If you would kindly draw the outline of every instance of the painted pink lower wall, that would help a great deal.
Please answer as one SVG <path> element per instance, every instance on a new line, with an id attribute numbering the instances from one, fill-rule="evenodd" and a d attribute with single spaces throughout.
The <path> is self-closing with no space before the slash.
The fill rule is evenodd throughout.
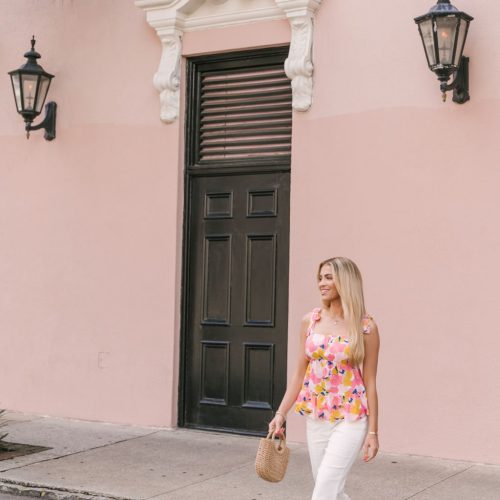
<path id="1" fill-rule="evenodd" d="M 297 358 L 299 318 L 318 303 L 314 274 L 319 260 L 334 255 L 348 255 L 358 263 L 364 275 L 367 306 L 379 324 L 382 344 L 379 371 L 380 429 L 382 450 L 499 463 L 500 454 L 491 436 L 500 417 L 494 355 L 500 347 L 496 315 L 500 244 L 498 225 L 500 70 L 497 64 L 500 39 L 495 23 L 500 6 L 460 3 L 474 18 L 466 51 L 471 58 L 471 101 L 463 106 L 440 102 L 438 82 L 427 68 L 413 17 L 428 10 L 432 2 L 420 0 L 395 7 L 387 0 L 365 5 L 333 0 L 323 2 L 315 21 L 315 79 L 313 107 L 306 113 L 294 113 L 292 176 L 289 321 L 289 360 Z M 69 417 L 138 424 L 176 426 L 177 414 L 183 194 L 183 119 L 169 126 L 159 121 L 159 100 L 151 82 L 162 52 L 158 38 L 133 2 L 98 0 L 48 2 L 0 0 L 0 62 L 3 74 L 21 64 L 32 33 L 36 34 L 43 67 L 56 75 L 49 96 L 59 104 L 57 140 L 47 144 L 37 132 L 26 142 L 7 77 L 0 79 L 0 215 L 0 352 L 5 353 L 0 369 L 0 407 Z M 184 56 L 288 43 L 290 34 L 286 20 L 269 23 L 184 34 Z M 291 416 L 288 436 L 293 440 L 304 440 L 304 420 Z"/>
<path id="2" fill-rule="evenodd" d="M 178 353 L 180 266 L 181 240 L 178 233 L 182 218 L 182 171 L 179 167 L 179 127 L 167 127 L 159 121 L 159 100 L 151 82 L 161 51 L 157 37 L 133 2 L 88 0 L 76 2 L 1 1 L 0 39 L 1 52 L 0 109 L 4 110 L 0 121 L 0 288 L 1 330 L 0 407 L 45 414 L 96 420 L 170 426 L 176 425 Z M 37 37 L 42 66 L 56 75 L 48 98 L 58 101 L 57 138 L 49 144 L 40 132 L 33 133 L 28 142 L 24 136 L 22 118 L 16 114 L 7 71 L 22 65 L 32 33 Z"/>
<path id="3" fill-rule="evenodd" d="M 424 53 L 411 17 L 428 11 L 429 2 L 419 1 L 395 6 L 387 1 L 364 5 L 362 17 L 355 2 L 324 2 L 317 16 L 315 38 L 315 84 L 313 108 L 306 114 L 295 114 L 293 135 L 290 286 L 290 359 L 296 359 L 298 327 L 302 314 L 319 303 L 314 278 L 318 261 L 334 255 L 346 255 L 356 260 L 364 275 L 367 307 L 380 326 L 381 344 L 378 382 L 380 403 L 380 437 L 382 450 L 495 463 L 500 463 L 500 455 L 493 434 L 500 416 L 500 394 L 496 387 L 495 359 L 500 346 L 497 316 L 500 242 L 498 192 L 500 181 L 498 132 L 500 120 L 500 65 L 488 63 L 491 48 L 498 52 L 500 34 L 491 27 L 491 10 L 462 1 L 460 6 L 475 17 L 466 50 L 471 59 L 471 101 L 463 105 L 441 102 L 437 79 L 426 67 Z M 290 437 L 304 439 L 302 417 L 290 419 Z"/>
<path id="4" fill-rule="evenodd" d="M 348 255 L 357 262 L 364 275 L 367 307 L 378 323 L 381 335 L 379 375 L 381 444 L 384 450 L 499 463 L 498 446 L 490 437 L 500 416 L 499 398 L 495 386 L 495 361 L 499 347 L 497 320 L 497 284 L 500 278 L 497 256 L 500 250 L 497 195 L 500 178 L 494 147 L 481 151 L 481 144 L 495 144 L 496 129 L 485 130 L 481 124 L 489 115 L 500 111 L 499 103 L 476 107 L 476 114 L 464 128 L 460 122 L 450 123 L 447 110 L 429 110 L 397 109 L 313 120 L 298 117 L 294 124 L 294 137 L 300 137 L 300 143 L 294 150 L 292 185 L 291 277 L 295 276 L 290 291 L 290 323 L 293 338 L 297 338 L 298 325 L 304 312 L 318 303 L 314 275 L 319 260 L 336 255 Z M 426 162 L 419 154 L 445 127 L 457 140 L 455 151 L 435 144 Z M 293 436 L 303 437 L 303 424 L 300 417 L 293 424 Z M 315 156 L 326 160 L 313 163 L 307 143 L 315 145 Z M 296 342 L 290 348 L 289 359 L 295 359 Z M 481 130 L 481 138 L 474 137 L 474 130 Z"/>

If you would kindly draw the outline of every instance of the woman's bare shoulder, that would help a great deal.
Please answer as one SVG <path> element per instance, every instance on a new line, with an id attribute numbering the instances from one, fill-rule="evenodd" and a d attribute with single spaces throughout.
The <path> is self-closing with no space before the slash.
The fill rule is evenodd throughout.
<path id="1" fill-rule="evenodd" d="M 319 307 L 315 308 L 311 311 L 307 313 L 303 316 L 302 321 L 304 323 L 310 324 L 313 321 L 318 321 L 320 317 L 320 313 L 321 309 L 322 308 Z"/>
<path id="2" fill-rule="evenodd" d="M 314 311 L 310 311 L 303 316 L 301 322 L 301 331 L 304 332 L 308 329 L 310 324 L 311 324 Z"/>
<path id="3" fill-rule="evenodd" d="M 302 317 L 302 322 L 307 322 L 307 323 L 311 321 L 313 313 L 313 311 L 311 311 L 307 313 Z"/>

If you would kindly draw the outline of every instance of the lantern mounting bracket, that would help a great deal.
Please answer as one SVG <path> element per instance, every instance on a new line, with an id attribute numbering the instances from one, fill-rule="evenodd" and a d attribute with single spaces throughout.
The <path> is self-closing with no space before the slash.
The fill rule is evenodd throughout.
<path id="1" fill-rule="evenodd" d="M 463 104 L 470 100 L 469 87 L 469 58 L 462 55 L 460 64 L 453 81 L 448 85 L 446 81 L 442 81 L 440 87 L 442 94 L 443 101 L 446 101 L 446 92 L 452 90 L 453 90 L 453 102 L 460 104 Z"/>
<path id="2" fill-rule="evenodd" d="M 53 140 L 56 136 L 56 118 L 57 104 L 52 101 L 45 105 L 45 111 L 46 115 L 43 121 L 37 125 L 33 125 L 27 121 L 25 128 L 27 135 L 28 140 L 31 131 L 42 129 L 46 129 L 45 130 L 44 138 L 49 141 Z"/>

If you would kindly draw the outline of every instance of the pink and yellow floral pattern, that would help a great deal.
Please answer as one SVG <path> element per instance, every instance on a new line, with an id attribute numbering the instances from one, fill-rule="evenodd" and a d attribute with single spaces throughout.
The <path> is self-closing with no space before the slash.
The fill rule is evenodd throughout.
<path id="1" fill-rule="evenodd" d="M 320 318 L 320 308 L 313 311 L 305 345 L 305 352 L 309 362 L 302 387 L 295 404 L 295 411 L 300 414 L 331 421 L 342 419 L 353 421 L 367 414 L 367 404 L 366 393 L 360 370 L 349 363 L 349 340 L 341 336 L 316 334 L 313 330 L 316 323 Z M 363 320 L 363 333 L 370 333 L 371 317 L 367 316 Z"/>

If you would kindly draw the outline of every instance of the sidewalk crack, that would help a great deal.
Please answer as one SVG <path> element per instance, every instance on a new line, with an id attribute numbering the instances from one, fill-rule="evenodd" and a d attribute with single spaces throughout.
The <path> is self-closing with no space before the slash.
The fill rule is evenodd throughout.
<path id="1" fill-rule="evenodd" d="M 472 463 L 472 465 L 445 478 L 433 484 L 428 486 L 406 498 L 403 500 L 409 500 L 413 498 L 414 498 L 421 493 L 430 489 L 437 485 L 442 483 L 446 481 L 451 478 L 463 473 L 472 468 L 476 465 Z"/>

